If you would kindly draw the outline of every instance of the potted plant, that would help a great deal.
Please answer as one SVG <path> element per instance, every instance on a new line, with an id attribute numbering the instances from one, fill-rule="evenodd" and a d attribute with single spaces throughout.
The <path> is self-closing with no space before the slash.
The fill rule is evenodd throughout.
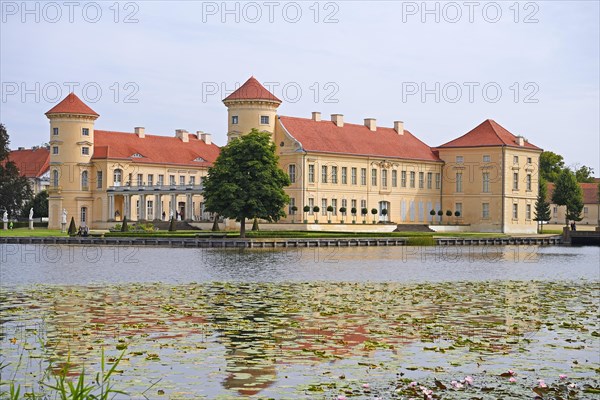
<path id="1" fill-rule="evenodd" d="M 340 207 L 339 212 L 342 214 L 342 218 L 341 222 L 342 224 L 345 223 L 345 218 L 347 209 L 346 208 L 346 207 L 341 206 L 343 207 Z"/>
<path id="2" fill-rule="evenodd" d="M 363 224 L 366 224 L 366 216 L 368 213 L 368 209 L 366 208 L 362 208 L 361 211 L 361 213 L 363 217 Z"/>
<path id="3" fill-rule="evenodd" d="M 443 222 L 442 221 L 442 218 L 443 212 L 440 208 L 440 210 L 438 210 L 437 214 L 439 217 L 439 223 Z"/>
<path id="4" fill-rule="evenodd" d="M 303 210 L 305 214 L 304 223 L 308 223 L 307 214 L 309 211 L 310 213 L 310 206 L 307 205 L 303 207 Z"/>
<path id="5" fill-rule="evenodd" d="M 333 206 L 329 205 L 326 209 L 326 210 L 328 214 L 328 223 L 331 224 L 331 214 L 334 210 Z"/>
<path id="6" fill-rule="evenodd" d="M 373 214 L 373 224 L 377 223 L 376 222 L 376 215 L 378 214 L 378 210 L 376 208 L 372 208 L 371 211 L 372 216 Z"/>
<path id="7" fill-rule="evenodd" d="M 429 213 L 432 217 L 431 220 L 433 223 L 433 218 L 436 214 L 435 210 L 433 209 L 431 209 Z"/>
<path id="8" fill-rule="evenodd" d="M 353 217 L 353 219 L 352 223 L 355 224 L 356 222 L 356 217 L 357 209 L 354 207 L 351 208 L 351 213 Z"/>
<path id="9" fill-rule="evenodd" d="M 318 212 L 320 211 L 320 207 L 318 206 L 314 206 L 313 208 L 314 216 L 314 220 L 317 225 L 318 222 Z"/>
<path id="10" fill-rule="evenodd" d="M 388 213 L 388 211 L 385 207 L 384 209 L 382 209 L 381 213 L 383 216 L 384 222 L 387 222 L 386 217 Z"/>
<path id="11" fill-rule="evenodd" d="M 454 217 L 455 216 L 457 220 L 456 222 L 458 225 L 458 219 L 461 215 L 461 212 L 459 211 L 455 211 L 454 213 Z"/>
<path id="12" fill-rule="evenodd" d="M 295 205 L 291 207 L 292 217 L 293 215 L 292 219 L 292 223 L 295 223 L 295 216 L 298 209 Z"/>
<path id="13" fill-rule="evenodd" d="M 452 212 L 451 210 L 446 210 L 446 215 L 447 217 L 451 217 L 453 213 Z M 450 220 L 448 220 L 448 225 L 450 222 Z"/>

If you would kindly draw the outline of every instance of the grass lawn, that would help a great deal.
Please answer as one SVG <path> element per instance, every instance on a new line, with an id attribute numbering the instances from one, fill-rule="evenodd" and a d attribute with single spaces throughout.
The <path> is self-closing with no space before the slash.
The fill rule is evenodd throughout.
<path id="1" fill-rule="evenodd" d="M 59 230 L 52 230 L 45 228 L 35 228 L 34 230 L 30 230 L 27 228 L 16 228 L 11 230 L 0 230 L 0 236 L 7 236 L 30 237 L 44 237 L 65 236 L 69 236 L 65 233 L 63 233 Z"/>

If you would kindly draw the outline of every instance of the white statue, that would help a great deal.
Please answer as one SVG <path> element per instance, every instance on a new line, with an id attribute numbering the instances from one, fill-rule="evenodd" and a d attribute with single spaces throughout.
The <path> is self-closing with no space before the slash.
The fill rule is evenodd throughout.
<path id="1" fill-rule="evenodd" d="M 29 220 L 33 220 L 33 216 L 34 212 L 33 208 L 30 208 L 29 216 Z"/>
<path id="2" fill-rule="evenodd" d="M 61 222 L 62 224 L 66 224 L 67 222 L 67 213 L 66 209 L 63 209 L 62 214 L 62 218 Z"/>
<path id="3" fill-rule="evenodd" d="M 8 222 L 8 214 L 6 210 L 5 210 L 3 214 L 3 222 Z"/>
<path id="4" fill-rule="evenodd" d="M 172 220 L 173 218 L 173 210 L 171 210 L 170 209 L 169 220 Z"/>

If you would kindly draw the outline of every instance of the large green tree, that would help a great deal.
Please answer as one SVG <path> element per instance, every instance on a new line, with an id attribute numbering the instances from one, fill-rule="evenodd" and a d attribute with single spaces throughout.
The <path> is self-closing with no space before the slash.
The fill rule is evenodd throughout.
<path id="1" fill-rule="evenodd" d="M 565 221 L 568 227 L 569 220 L 578 221 L 582 220 L 581 213 L 583 209 L 583 192 L 579 184 L 576 179 L 575 174 L 568 169 L 563 169 L 555 183 L 555 188 L 552 197 L 552 202 L 560 206 L 566 206 L 566 214 Z"/>
<path id="2" fill-rule="evenodd" d="M 565 167 L 564 160 L 562 156 L 553 152 L 549 151 L 543 151 L 540 156 L 539 163 L 540 177 L 545 180 L 549 182 L 556 182 L 561 172 Z"/>
<path id="3" fill-rule="evenodd" d="M 594 178 L 593 173 L 594 173 L 593 168 L 587 167 L 589 166 L 582 165 L 581 167 L 577 168 L 576 167 L 574 173 L 575 171 L 576 180 L 579 182 L 585 183 L 589 183 L 594 182 Z"/>
<path id="4" fill-rule="evenodd" d="M 10 153 L 9 143 L 10 142 L 8 133 L 4 125 L 0 123 L 0 212 L 7 211 L 11 217 L 19 214 L 25 201 L 30 200 L 32 196 L 32 192 L 30 184 L 27 178 L 21 175 L 17 167 L 14 162 L 7 160 Z"/>
<path id="5" fill-rule="evenodd" d="M 32 200 L 26 202 L 22 210 L 22 217 L 29 217 L 29 211 L 32 207 L 34 210 L 34 218 L 44 217 L 48 217 L 48 192 L 44 190 L 35 195 Z"/>
<path id="6" fill-rule="evenodd" d="M 270 141 L 270 134 L 253 129 L 250 133 L 234 139 L 220 150 L 220 154 L 212 167 L 208 170 L 208 176 L 204 183 L 203 192 L 206 210 L 237 221 L 241 222 L 240 237 L 245 237 L 245 223 L 247 219 L 258 218 L 270 221 L 276 221 L 285 216 L 284 207 L 289 201 L 289 196 L 284 192 L 283 188 L 291 184 L 289 178 L 279 167 L 278 158 L 275 153 L 276 145 Z"/>
<path id="7" fill-rule="evenodd" d="M 547 198 L 547 185 L 544 179 L 540 179 L 539 186 L 538 196 L 535 204 L 534 219 L 536 222 L 537 220 L 539 224 L 540 232 L 543 232 L 543 222 L 547 222 L 551 219 L 551 215 L 550 204 Z"/>

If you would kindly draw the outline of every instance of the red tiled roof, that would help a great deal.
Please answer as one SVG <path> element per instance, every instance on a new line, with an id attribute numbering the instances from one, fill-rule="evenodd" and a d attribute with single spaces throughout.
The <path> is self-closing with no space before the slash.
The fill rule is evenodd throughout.
<path id="1" fill-rule="evenodd" d="M 8 160 L 14 162 L 23 177 L 24 176 L 30 178 L 36 178 L 41 176 L 49 170 L 49 163 L 50 153 L 48 149 L 44 148 L 38 148 L 36 149 L 14 150 L 9 153 Z"/>
<path id="2" fill-rule="evenodd" d="M 517 137 L 493 120 L 488 119 L 467 133 L 457 138 L 438 147 L 438 148 L 459 147 L 499 146 L 522 147 L 519 146 Z M 538 147 L 526 141 L 525 142 L 523 148 L 538 150 L 543 150 Z"/>
<path id="3" fill-rule="evenodd" d="M 100 116 L 73 93 L 71 92 L 67 97 L 48 111 L 47 110 L 46 115 L 52 114 L 67 113 L 89 115 Z"/>
<path id="4" fill-rule="evenodd" d="M 583 193 L 584 204 L 598 204 L 598 185 L 597 181 L 592 183 L 578 183 L 582 189 Z M 547 201 L 552 202 L 552 195 L 555 187 L 555 183 L 547 182 Z"/>
<path id="5" fill-rule="evenodd" d="M 296 139 L 300 142 L 305 151 L 336 153 L 392 158 L 413 159 L 433 161 L 441 161 L 430 147 L 405 130 L 403 135 L 399 135 L 393 128 L 379 127 L 374 131 L 363 125 L 344 123 L 343 127 L 339 127 L 330 121 L 316 121 L 309 119 L 281 116 L 279 119 L 284 128 Z"/>
<path id="6" fill-rule="evenodd" d="M 235 91 L 225 98 L 223 101 L 238 100 L 264 100 L 277 102 L 281 104 L 281 100 L 268 91 L 261 83 L 252 76 L 241 86 Z"/>
<path id="7" fill-rule="evenodd" d="M 180 138 L 145 134 L 145 138 L 140 138 L 134 133 L 94 130 L 95 145 L 92 159 L 128 159 L 132 162 L 149 164 L 154 163 L 188 166 L 210 166 L 217 159 L 219 152 L 219 147 L 214 144 L 208 145 L 193 134 L 189 134 L 189 142 L 185 143 Z M 142 154 L 141 158 L 131 156 L 137 153 Z M 201 157 L 204 161 L 193 161 Z"/>

